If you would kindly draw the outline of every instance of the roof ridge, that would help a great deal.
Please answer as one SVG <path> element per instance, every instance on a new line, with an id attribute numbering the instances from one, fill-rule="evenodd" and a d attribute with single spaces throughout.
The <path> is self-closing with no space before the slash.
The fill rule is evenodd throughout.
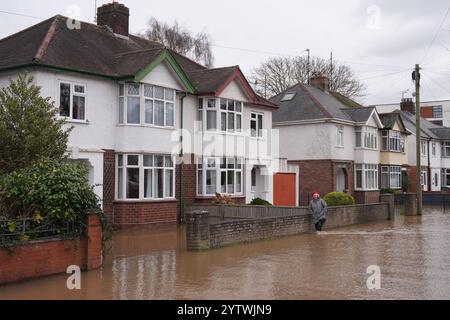
<path id="1" fill-rule="evenodd" d="M 234 69 L 239 67 L 237 66 L 229 66 L 225 67 L 212 68 L 208 68 L 201 70 L 197 70 L 189 71 L 189 73 L 198 73 L 210 71 L 213 71 L 225 69 Z"/>
<path id="2" fill-rule="evenodd" d="M 166 48 L 172 53 L 174 53 L 182 57 L 199 66 L 207 70 L 208 68 L 205 66 L 197 62 L 189 57 L 186 56 L 181 54 L 182 53 L 177 52 L 174 50 L 170 48 Z M 144 40 L 146 40 L 151 41 L 149 40 L 144 38 Z"/>
<path id="3" fill-rule="evenodd" d="M 53 20 L 52 23 L 47 31 L 46 35 L 43 40 L 34 58 L 33 59 L 33 60 L 41 61 L 52 39 L 56 32 L 56 28 L 59 21 L 57 20 L 61 17 L 60 15 L 56 15 Z"/>
<path id="4" fill-rule="evenodd" d="M 329 118 L 333 118 L 333 117 L 318 100 L 310 93 L 307 87 L 303 84 L 299 83 L 299 86 L 302 90 L 308 97 L 310 99 L 314 102 L 314 103 L 320 110 L 323 114 Z"/>

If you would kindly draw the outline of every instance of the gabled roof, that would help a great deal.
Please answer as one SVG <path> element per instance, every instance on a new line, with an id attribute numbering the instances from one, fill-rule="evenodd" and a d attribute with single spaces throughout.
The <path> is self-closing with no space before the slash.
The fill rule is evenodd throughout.
<path id="1" fill-rule="evenodd" d="M 432 123 L 425 119 L 421 117 L 421 137 L 427 138 L 440 139 L 439 135 L 434 133 L 434 129 L 439 129 L 444 127 Z M 405 125 L 408 131 L 412 133 L 412 134 L 416 134 L 416 116 L 406 111 L 399 110 L 395 110 L 393 113 L 399 114 Z"/>
<path id="2" fill-rule="evenodd" d="M 298 84 L 273 97 L 269 100 L 279 105 L 279 109 L 273 114 L 273 123 L 279 123 L 297 121 L 332 119 L 348 121 L 360 123 L 366 123 L 376 111 L 372 108 L 366 108 L 361 106 L 357 103 L 348 103 L 353 100 L 347 98 L 343 99 L 341 95 L 337 95 L 341 98 L 337 99 L 333 93 L 323 91 L 313 86 L 302 84 Z M 293 94 L 293 98 L 289 100 L 284 99 L 287 94 Z M 352 105 L 361 107 L 351 108 Z"/>
<path id="3" fill-rule="evenodd" d="M 383 125 L 383 129 L 391 130 L 394 128 L 395 124 L 398 124 L 400 128 L 402 133 L 408 134 L 407 128 L 400 114 L 399 114 L 395 112 L 391 113 L 379 114 L 379 116 Z"/>
<path id="4" fill-rule="evenodd" d="M 138 81 L 157 64 L 163 61 L 167 62 L 173 69 L 188 92 L 200 94 L 219 92 L 229 80 L 238 79 L 250 98 L 251 103 L 258 105 L 274 108 L 278 107 L 268 101 L 257 96 L 237 66 L 225 68 L 209 69 L 165 47 L 159 43 L 131 35 L 127 37 L 116 35 L 106 28 L 90 23 L 80 22 L 80 29 L 67 28 L 68 17 L 57 15 L 40 23 L 0 40 L 0 71 L 31 66 L 61 69 L 67 71 L 71 71 L 116 79 L 133 79 Z"/>

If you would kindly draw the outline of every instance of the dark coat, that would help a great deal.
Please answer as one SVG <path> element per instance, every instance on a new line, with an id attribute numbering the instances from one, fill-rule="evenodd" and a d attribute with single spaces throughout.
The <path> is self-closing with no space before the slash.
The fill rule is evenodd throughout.
<path id="1" fill-rule="evenodd" d="M 310 201 L 309 208 L 310 211 L 313 216 L 313 220 L 314 224 L 318 222 L 322 219 L 326 219 L 327 204 L 323 199 L 319 198 L 317 199 L 313 199 Z"/>

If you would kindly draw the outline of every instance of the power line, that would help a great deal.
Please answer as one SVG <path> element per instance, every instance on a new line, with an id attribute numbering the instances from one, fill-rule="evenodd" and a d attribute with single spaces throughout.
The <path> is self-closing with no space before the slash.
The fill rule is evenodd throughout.
<path id="1" fill-rule="evenodd" d="M 18 13 L 6 11 L 0 10 L 0 13 L 7 14 L 11 15 L 24 17 L 36 19 L 41 20 L 45 20 L 45 18 L 41 17 L 34 16 L 25 14 Z"/>
<path id="2" fill-rule="evenodd" d="M 421 61 L 421 65 L 423 63 L 428 54 L 430 50 L 437 38 L 448 16 L 450 12 L 450 7 L 449 7 L 440 24 L 438 29 L 433 38 L 427 49 L 425 54 Z"/>

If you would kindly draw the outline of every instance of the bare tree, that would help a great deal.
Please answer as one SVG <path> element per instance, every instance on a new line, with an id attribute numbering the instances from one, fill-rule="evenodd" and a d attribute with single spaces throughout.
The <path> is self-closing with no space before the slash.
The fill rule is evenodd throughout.
<path id="1" fill-rule="evenodd" d="M 333 63 L 332 73 L 331 70 L 331 65 L 329 60 L 318 57 L 314 57 L 310 59 L 309 68 L 307 57 L 301 56 L 295 57 L 277 57 L 271 58 L 255 69 L 254 69 L 250 79 L 255 91 L 262 96 L 269 97 L 280 93 L 292 86 L 298 83 L 302 83 L 306 84 L 308 81 L 308 68 L 310 75 L 317 74 L 327 75 L 331 80 L 331 90 L 350 98 L 360 98 L 364 96 L 365 86 L 357 79 L 349 66 L 336 62 Z"/>
<path id="2" fill-rule="evenodd" d="M 194 60 L 195 61 L 208 67 L 212 66 L 214 62 L 214 57 L 212 51 L 212 42 L 210 36 L 207 34 L 202 32 L 194 35 L 191 32 L 179 25 L 176 20 L 173 25 L 158 21 L 156 18 L 151 18 L 148 24 L 148 28 L 143 34 L 144 37 L 150 40 L 158 42 L 173 50 Z"/>

